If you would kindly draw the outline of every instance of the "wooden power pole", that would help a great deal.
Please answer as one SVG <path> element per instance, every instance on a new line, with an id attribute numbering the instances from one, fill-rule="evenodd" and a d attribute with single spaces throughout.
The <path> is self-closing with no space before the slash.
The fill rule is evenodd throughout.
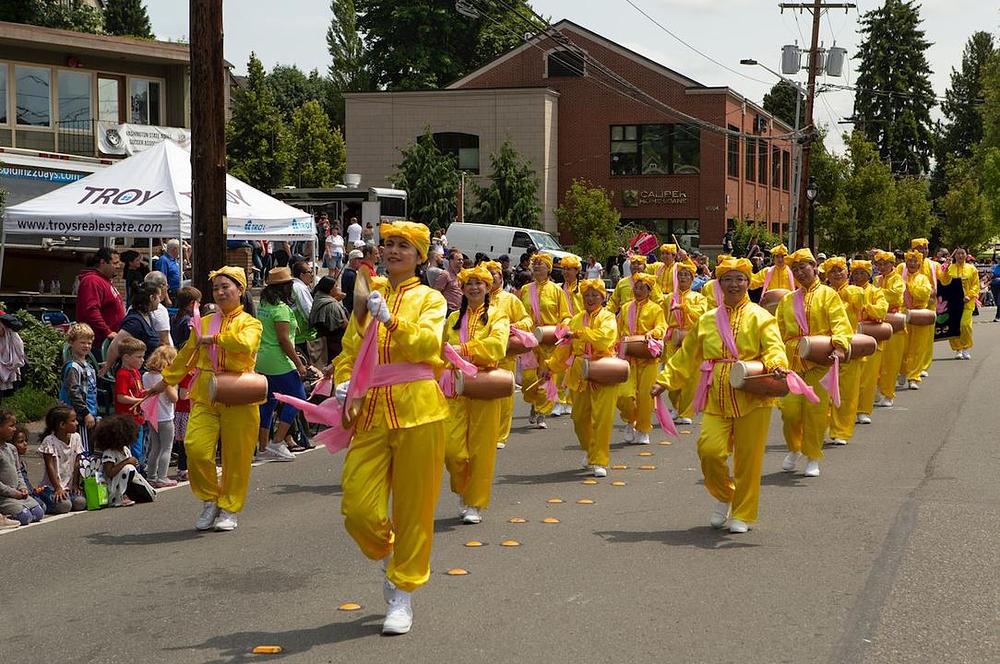
<path id="1" fill-rule="evenodd" d="M 192 212 L 192 248 L 193 284 L 203 293 L 203 301 L 210 301 L 211 285 L 208 278 L 209 272 L 225 264 L 226 254 L 224 219 L 226 215 L 226 189 L 225 96 L 226 74 L 223 55 L 223 13 L 222 0 L 190 0 L 189 9 L 191 74 L 190 85 L 191 112 Z"/>

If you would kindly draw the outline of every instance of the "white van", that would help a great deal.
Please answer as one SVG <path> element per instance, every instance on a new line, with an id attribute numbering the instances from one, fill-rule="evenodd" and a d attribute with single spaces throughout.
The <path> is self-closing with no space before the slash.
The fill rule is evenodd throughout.
<path id="1" fill-rule="evenodd" d="M 545 231 L 497 225 L 461 222 L 454 222 L 448 228 L 446 234 L 449 247 L 456 247 L 469 257 L 474 257 L 479 251 L 494 259 L 502 255 L 509 256 L 512 264 L 517 264 L 521 255 L 529 248 L 533 247 L 540 252 L 551 255 L 557 260 L 574 254 L 566 252 L 555 238 Z"/>

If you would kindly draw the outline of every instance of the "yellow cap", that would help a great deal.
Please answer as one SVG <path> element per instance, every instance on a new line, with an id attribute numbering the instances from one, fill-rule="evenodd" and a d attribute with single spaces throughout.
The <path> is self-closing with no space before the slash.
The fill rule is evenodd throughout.
<path id="1" fill-rule="evenodd" d="M 580 291 L 582 295 L 589 290 L 594 290 L 599 292 L 603 296 L 607 295 L 606 288 L 603 279 L 585 279 L 580 281 Z"/>
<path id="2" fill-rule="evenodd" d="M 463 286 L 470 280 L 475 279 L 481 280 L 486 286 L 491 286 L 493 282 L 493 277 L 489 270 L 483 265 L 473 267 L 461 270 L 458 274 L 458 278 Z"/>
<path id="3" fill-rule="evenodd" d="M 788 256 L 787 262 L 791 265 L 801 262 L 808 262 L 816 264 L 816 259 L 809 248 L 803 248 L 797 250 Z"/>
<path id="4" fill-rule="evenodd" d="M 880 250 L 876 250 L 874 257 L 875 262 L 888 262 L 895 263 L 896 259 L 895 255 L 891 252 Z"/>
<path id="5" fill-rule="evenodd" d="M 632 277 L 636 282 L 640 282 L 645 284 L 651 289 L 655 286 L 656 280 L 655 275 L 649 273 L 641 272 L 639 273 L 633 273 Z"/>
<path id="6" fill-rule="evenodd" d="M 689 258 L 683 261 L 679 261 L 676 263 L 678 271 L 684 270 L 689 272 L 693 275 L 697 274 L 697 267 L 695 263 Z"/>
<path id="7" fill-rule="evenodd" d="M 218 276 L 226 276 L 236 281 L 241 287 L 245 291 L 247 287 L 247 278 L 245 269 L 232 266 L 224 266 L 209 273 L 209 279 L 212 280 Z"/>
<path id="8" fill-rule="evenodd" d="M 665 243 L 660 246 L 660 254 L 678 254 L 678 249 L 676 244 L 669 243 Z"/>
<path id="9" fill-rule="evenodd" d="M 916 249 L 922 247 L 926 248 L 929 247 L 929 243 L 928 239 L 924 238 L 916 238 L 911 240 L 911 249 Z"/>
<path id="10" fill-rule="evenodd" d="M 503 269 L 502 265 L 496 261 L 486 261 L 480 264 L 480 265 L 485 268 L 491 272 L 498 272 L 502 273 Z"/>
<path id="11" fill-rule="evenodd" d="M 629 257 L 629 263 L 640 263 L 644 268 L 647 263 L 647 256 L 640 254 L 634 254 Z"/>
<path id="12" fill-rule="evenodd" d="M 778 244 L 770 249 L 771 256 L 779 256 L 777 255 L 788 256 L 788 251 L 787 247 L 783 244 Z"/>
<path id="13" fill-rule="evenodd" d="M 822 268 L 825 273 L 829 273 L 833 269 L 839 267 L 845 270 L 847 269 L 847 263 L 845 258 L 840 256 L 835 256 L 824 261 Z"/>
<path id="14" fill-rule="evenodd" d="M 916 249 L 911 249 L 905 253 L 905 260 L 917 259 L 918 260 L 923 261 L 924 257 L 923 254 Z"/>
<path id="15" fill-rule="evenodd" d="M 748 279 L 752 276 L 753 268 L 752 263 L 746 258 L 735 259 L 731 258 L 727 258 L 719 263 L 716 268 L 715 273 L 716 278 L 720 279 L 726 274 L 733 271 L 737 271 L 743 273 Z"/>
<path id="16" fill-rule="evenodd" d="M 582 267 L 580 259 L 574 255 L 568 255 L 561 258 L 559 264 L 562 269 L 573 268 L 578 270 Z"/>
<path id="17" fill-rule="evenodd" d="M 551 255 L 543 253 L 537 253 L 531 256 L 531 263 L 538 262 L 545 263 L 549 271 L 551 271 L 553 266 L 553 259 Z"/>
<path id="18" fill-rule="evenodd" d="M 389 223 L 381 223 L 379 231 L 382 240 L 394 237 L 404 239 L 415 247 L 421 260 L 426 261 L 430 242 L 430 232 L 428 227 L 421 223 L 406 221 L 396 221 Z"/>
<path id="19" fill-rule="evenodd" d="M 871 261 L 863 260 L 852 260 L 850 264 L 850 271 L 852 272 L 856 270 L 862 270 L 866 272 L 870 275 L 873 273 L 873 267 Z"/>

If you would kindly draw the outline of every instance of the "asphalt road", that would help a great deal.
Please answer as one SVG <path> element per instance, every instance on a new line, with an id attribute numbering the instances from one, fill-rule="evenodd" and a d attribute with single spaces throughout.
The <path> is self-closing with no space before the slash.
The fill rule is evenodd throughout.
<path id="1" fill-rule="evenodd" d="M 5 567 L 0 629 L 0 662 L 240 662 L 252 660 L 299 662 L 580 662 L 983 662 L 998 661 L 1000 538 L 996 507 L 1000 496 L 996 375 L 1000 375 L 1000 324 L 991 325 L 992 308 L 977 320 L 972 362 L 952 361 L 946 344 L 939 344 L 930 378 L 920 391 L 899 393 L 896 408 L 878 411 L 847 448 L 829 448 L 817 480 L 779 472 L 784 450 L 776 411 L 765 462 L 760 523 L 744 536 L 709 529 L 710 499 L 703 489 L 694 448 L 698 426 L 683 428 L 680 441 L 643 448 L 615 444 L 612 462 L 629 466 L 587 486 L 569 418 L 554 419 L 548 432 L 528 431 L 520 407 L 510 446 L 499 453 L 493 506 L 480 526 L 460 526 L 445 479 L 439 504 L 431 582 L 414 597 L 414 631 L 403 637 L 379 637 L 383 606 L 379 567 L 363 558 L 343 529 L 339 510 L 341 457 L 314 450 L 292 462 L 255 468 L 248 505 L 235 532 L 197 534 L 192 528 L 200 506 L 185 487 L 161 493 L 154 504 L 71 516 L 0 535 L 0 557 Z M 249 655 L 254 645 L 281 645 L 281 655 Z M 359 612 L 337 611 L 344 602 L 358 602 Z M 452 567 L 466 568 L 468 576 L 446 576 Z M 486 543 L 481 549 L 463 546 L 472 538 Z M 499 546 L 507 538 L 521 542 L 519 547 Z"/>

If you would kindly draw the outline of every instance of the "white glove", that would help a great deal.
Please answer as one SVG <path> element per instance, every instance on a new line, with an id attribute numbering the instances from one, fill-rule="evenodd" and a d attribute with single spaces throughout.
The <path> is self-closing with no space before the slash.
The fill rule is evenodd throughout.
<path id="1" fill-rule="evenodd" d="M 336 385 L 334 394 L 336 399 L 343 404 L 346 400 L 349 386 L 349 381 L 345 381 Z"/>
<path id="2" fill-rule="evenodd" d="M 367 307 L 371 316 L 384 324 L 389 324 L 391 317 L 388 307 L 381 294 L 377 291 L 370 293 L 367 302 Z"/>

